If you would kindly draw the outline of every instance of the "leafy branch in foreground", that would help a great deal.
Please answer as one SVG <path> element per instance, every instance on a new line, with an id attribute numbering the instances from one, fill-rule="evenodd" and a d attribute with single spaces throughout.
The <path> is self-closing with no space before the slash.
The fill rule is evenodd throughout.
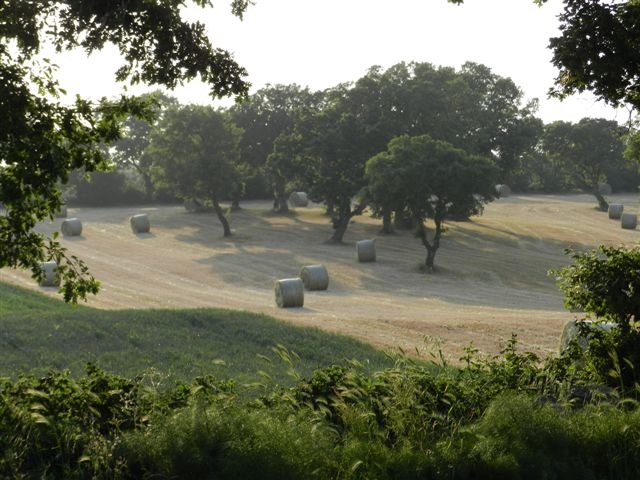
<path id="1" fill-rule="evenodd" d="M 55 77 L 56 67 L 47 59 L 41 59 L 43 45 L 53 45 L 57 52 L 81 47 L 89 54 L 112 44 L 118 49 L 125 63 L 116 72 L 116 80 L 172 87 L 198 77 L 210 86 L 212 96 L 247 95 L 249 85 L 244 79 L 246 71 L 233 60 L 231 54 L 210 44 L 203 25 L 199 22 L 189 23 L 182 20 L 181 13 L 186 1 L 105 2 L 101 0 L 44 0 L 37 2 L 10 0 L 0 3 L 0 203 L 6 213 L 0 217 L 0 268 L 26 268 L 38 275 L 39 265 L 46 258 L 65 260 L 58 270 L 62 280 L 65 300 L 74 302 L 98 291 L 98 284 L 79 259 L 68 256 L 58 244 L 46 244 L 43 236 L 33 231 L 38 222 L 53 217 L 63 204 L 59 186 L 67 181 L 71 171 L 78 169 L 88 172 L 107 168 L 102 146 L 120 139 L 122 122 L 129 116 L 148 118 L 152 111 L 146 101 L 124 96 L 115 101 L 102 100 L 92 103 L 77 97 L 73 106 L 63 105 L 58 99 L 65 93 Z M 240 18 L 250 2 L 243 0 L 233 0 L 232 12 Z M 210 0 L 194 0 L 198 7 L 212 7 Z"/>

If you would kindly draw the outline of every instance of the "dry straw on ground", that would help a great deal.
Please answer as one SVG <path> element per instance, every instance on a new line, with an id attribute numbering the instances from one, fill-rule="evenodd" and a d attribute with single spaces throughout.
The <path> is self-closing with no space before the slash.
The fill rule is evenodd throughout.
<path id="1" fill-rule="evenodd" d="M 130 223 L 132 231 L 137 234 L 140 233 L 149 233 L 150 229 L 150 222 L 149 218 L 147 214 L 137 214 L 130 217 Z"/>
<path id="2" fill-rule="evenodd" d="M 317 265 L 310 265 L 302 267 L 301 271 L 299 275 L 303 283 L 306 290 L 327 290 L 329 283 L 329 277 L 327 269 L 324 265 L 319 264 Z"/>
<path id="3" fill-rule="evenodd" d="M 75 218 L 69 218 L 63 221 L 61 225 L 61 231 L 64 236 L 77 236 L 81 235 L 82 231 L 82 224 L 79 219 L 74 217 Z"/>
<path id="4" fill-rule="evenodd" d="M 637 215 L 633 213 L 623 213 L 621 216 L 621 227 L 624 229 L 635 229 L 637 225 Z"/>
<path id="5" fill-rule="evenodd" d="M 304 302 L 304 289 L 302 280 L 299 278 L 290 278 L 286 279 L 282 279 L 275 282 L 275 297 L 277 306 L 281 308 L 302 307 Z"/>
<path id="6" fill-rule="evenodd" d="M 219 236 L 219 225 L 208 215 L 187 215 L 182 205 L 156 205 L 144 210 L 152 220 L 155 234 L 141 243 L 122 220 L 137 212 L 134 207 L 78 208 L 71 215 L 83 219 L 83 233 L 92 241 L 74 241 L 77 237 L 61 238 L 71 254 L 87 260 L 90 270 L 104 287 L 99 294 L 88 299 L 89 306 L 102 309 L 193 308 L 229 308 L 271 315 L 281 320 L 358 338 L 385 349 L 429 355 L 433 346 L 424 339 L 436 339 L 448 361 L 458 362 L 471 342 L 482 353 L 497 355 L 514 332 L 518 334 L 519 348 L 544 356 L 556 353 L 562 327 L 577 315 L 564 309 L 562 294 L 548 271 L 568 264 L 565 248 L 573 244 L 589 250 L 600 245 L 636 245 L 639 232 L 620 228 L 595 207 L 593 195 L 516 195 L 488 204 L 482 215 L 466 221 L 449 221 L 446 239 L 438 253 L 438 274 L 426 276 L 421 268 L 425 249 L 409 230 L 398 230 L 395 235 L 378 236 L 381 220 L 364 214 L 349 226 L 342 246 L 323 242 L 331 229 L 323 207 L 301 208 L 296 216 L 272 215 L 273 201 L 247 201 L 234 217 L 239 234 L 226 240 Z M 324 264 L 330 273 L 330 292 L 305 292 L 304 308 L 278 308 L 274 300 L 274 280 L 297 276 L 302 265 Z M 0 279 L 60 299 L 57 289 L 40 287 L 32 278 L 30 270 L 2 268 Z M 354 249 L 357 240 L 375 238 L 380 263 L 368 265 L 357 262 Z M 636 211 L 638 192 L 613 195 L 609 202 L 625 204 L 625 210 Z M 60 222 L 43 221 L 36 230 L 47 237 L 59 230 Z"/>
<path id="7" fill-rule="evenodd" d="M 44 273 L 44 276 L 40 283 L 41 286 L 50 287 L 56 287 L 60 285 L 60 280 L 59 276 L 57 272 L 57 263 L 54 261 L 49 261 L 41 263 L 41 268 Z"/>
<path id="8" fill-rule="evenodd" d="M 361 240 L 356 243 L 357 258 L 359 262 L 376 262 L 375 240 Z"/>
<path id="9" fill-rule="evenodd" d="M 307 207 L 309 202 L 306 192 L 293 192 L 289 197 L 289 202 L 291 206 L 296 207 Z"/>
<path id="10" fill-rule="evenodd" d="M 624 209 L 623 204 L 609 204 L 608 211 L 608 215 L 610 219 L 620 219 Z"/>

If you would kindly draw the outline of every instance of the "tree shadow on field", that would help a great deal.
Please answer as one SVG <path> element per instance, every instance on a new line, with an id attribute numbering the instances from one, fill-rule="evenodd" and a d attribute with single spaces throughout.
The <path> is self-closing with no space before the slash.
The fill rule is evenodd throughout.
<path id="1" fill-rule="evenodd" d="M 152 232 L 132 232 L 133 235 L 137 238 L 141 240 L 146 240 L 156 238 L 156 235 Z"/>
<path id="2" fill-rule="evenodd" d="M 243 209 L 231 213 L 228 218 L 232 232 L 231 236 L 223 237 L 223 228 L 215 214 L 187 214 L 177 222 L 166 228 L 174 228 L 180 230 L 189 230 L 188 233 L 180 233 L 175 236 L 177 240 L 201 245 L 214 248 L 222 243 L 229 244 L 243 243 L 256 244 L 261 244 L 269 241 L 273 234 L 282 234 L 286 232 L 287 242 L 293 242 L 298 241 L 302 242 L 307 241 L 310 233 L 317 225 L 305 221 L 295 214 L 278 214 L 266 211 L 250 209 Z"/>
<path id="3" fill-rule="evenodd" d="M 459 221 L 454 225 L 448 224 L 448 231 L 443 237 L 442 244 L 446 248 L 447 244 L 451 244 L 471 248 L 500 252 L 505 248 L 534 250 L 544 253 L 558 253 L 564 257 L 565 249 L 570 248 L 583 251 L 598 247 L 599 243 L 591 243 L 570 241 L 552 238 L 545 236 L 542 230 L 539 236 L 529 235 L 523 235 L 506 228 L 500 228 L 494 225 L 483 224 L 478 228 L 472 228 Z"/>
<path id="4" fill-rule="evenodd" d="M 83 242 L 87 240 L 87 239 L 88 238 L 83 235 L 65 235 L 61 234 L 59 238 L 63 239 L 66 242 Z"/>
<path id="5" fill-rule="evenodd" d="M 218 254 L 198 260 L 198 263 L 210 266 L 213 275 L 221 279 L 227 284 L 238 287 L 273 290 L 275 281 L 288 278 L 298 278 L 302 267 L 306 265 L 322 263 L 321 261 L 290 252 L 273 250 L 254 251 L 242 248 L 232 254 L 223 252 Z M 340 282 L 333 278 L 331 282 L 333 289 L 339 288 Z"/>
<path id="6" fill-rule="evenodd" d="M 70 207 L 66 218 L 77 217 L 84 223 L 85 222 L 96 224 L 109 224 L 118 225 L 129 224 L 129 220 L 131 216 L 142 213 L 147 213 L 151 221 L 152 227 L 156 224 L 156 220 L 160 221 L 163 218 L 173 214 L 179 210 L 175 205 L 143 205 L 137 206 L 132 206 L 87 207 Z"/>

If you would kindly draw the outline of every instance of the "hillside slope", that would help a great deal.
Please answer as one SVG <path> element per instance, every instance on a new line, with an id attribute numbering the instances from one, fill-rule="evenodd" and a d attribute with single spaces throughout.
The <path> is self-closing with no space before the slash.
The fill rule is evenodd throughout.
<path id="1" fill-rule="evenodd" d="M 347 232 L 344 245 L 330 245 L 323 243 L 330 235 L 330 224 L 320 208 L 304 208 L 287 217 L 270 214 L 268 202 L 248 202 L 230 217 L 235 236 L 225 239 L 213 214 L 189 214 L 180 206 L 139 208 L 92 208 L 70 209 L 69 214 L 83 221 L 82 236 L 61 239 L 72 253 L 84 259 L 103 287 L 99 295 L 90 299 L 88 304 L 101 309 L 219 307 L 261 312 L 294 323 L 347 334 L 385 348 L 424 356 L 434 351 L 434 341 L 450 360 L 457 360 L 469 344 L 486 353 L 497 353 L 515 332 L 523 348 L 543 355 L 555 352 L 563 323 L 575 315 L 563 309 L 561 294 L 546 271 L 566 264 L 565 247 L 592 248 L 600 244 L 635 244 L 640 238 L 640 230 L 622 230 L 619 222 L 596 210 L 593 197 L 586 195 L 558 196 L 528 196 L 505 197 L 487 206 L 483 215 L 466 222 L 449 222 L 436 261 L 437 273 L 427 274 L 420 269 L 426 252 L 410 231 L 390 236 L 379 235 L 380 221 L 366 216 L 357 217 Z M 305 292 L 303 308 L 281 309 L 274 304 L 274 280 L 298 276 L 301 266 L 324 263 L 331 277 L 328 291 Z M 55 289 L 36 286 L 25 271 L 0 270 L 0 280 L 43 291 L 55 296 Z M 354 244 L 360 239 L 376 239 L 376 263 L 358 263 Z M 134 235 L 129 227 L 129 216 L 143 212 L 150 214 L 152 233 Z M 613 195 L 610 201 L 625 204 L 625 211 L 636 211 L 638 200 L 636 195 Z M 42 232 L 59 230 L 61 219 L 40 225 Z"/>

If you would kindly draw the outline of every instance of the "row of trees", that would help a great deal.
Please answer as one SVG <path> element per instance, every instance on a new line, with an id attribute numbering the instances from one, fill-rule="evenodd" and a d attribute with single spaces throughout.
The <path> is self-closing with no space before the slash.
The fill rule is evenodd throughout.
<path id="1" fill-rule="evenodd" d="M 383 219 L 383 232 L 392 232 L 394 220 L 409 219 L 427 250 L 426 266 L 431 270 L 446 217 L 466 218 L 482 211 L 483 205 L 495 198 L 494 185 L 505 182 L 517 189 L 551 191 L 585 190 L 595 195 L 601 208 L 608 207 L 598 185 L 609 180 L 617 189 L 635 189 L 638 183 L 637 166 L 623 155 L 626 131 L 614 121 L 586 118 L 577 123 L 557 122 L 546 125 L 535 115 L 536 101 L 525 101 L 521 90 L 509 79 L 494 74 L 487 66 L 468 62 L 460 70 L 423 63 L 400 63 L 386 70 L 374 66 L 359 80 L 316 93 L 296 85 L 269 86 L 228 109 L 215 109 L 209 106 L 181 105 L 173 98 L 156 94 L 156 121 L 151 123 L 131 117 L 126 121 L 125 136 L 111 147 L 112 158 L 120 168 L 138 173 L 149 200 L 159 191 L 210 204 L 222 224 L 225 236 L 232 234 L 220 200 L 230 200 L 237 208 L 249 184 L 254 195 L 259 178 L 272 195 L 276 212 L 286 213 L 288 192 L 304 189 L 312 200 L 325 204 L 334 226 L 330 242 L 341 242 L 351 219 L 368 207 Z M 433 232 L 428 233 L 424 225 L 428 218 L 434 220 Z"/>
<path id="2" fill-rule="evenodd" d="M 376 66 L 354 84 L 343 84 L 323 92 L 312 92 L 294 85 L 265 88 L 249 99 L 227 110 L 195 105 L 182 106 L 165 97 L 159 97 L 157 122 L 152 126 L 130 118 L 125 137 L 113 146 L 113 158 L 121 165 L 134 168 L 140 173 L 149 194 L 155 186 L 171 189 L 178 197 L 203 201 L 211 205 L 223 226 L 225 237 L 231 232 L 219 199 L 230 198 L 236 206 L 242 195 L 245 181 L 256 174 L 268 178 L 276 211 L 287 211 L 286 194 L 293 189 L 305 189 L 313 201 L 324 203 L 332 219 L 333 231 L 330 242 L 341 242 L 351 219 L 369 206 L 382 215 L 388 232 L 392 213 L 407 217 L 414 223 L 427 250 L 427 266 L 431 270 L 446 215 L 453 213 L 465 217 L 481 211 L 482 205 L 495 197 L 494 184 L 509 176 L 520 155 L 531 146 L 529 138 L 522 134 L 540 121 L 532 116 L 533 104 L 522 105 L 522 93 L 511 80 L 499 77 L 482 65 L 467 62 L 460 70 L 417 63 L 401 63 L 385 71 Z M 429 238 L 423 224 L 428 217 L 435 220 L 435 233 Z"/>

